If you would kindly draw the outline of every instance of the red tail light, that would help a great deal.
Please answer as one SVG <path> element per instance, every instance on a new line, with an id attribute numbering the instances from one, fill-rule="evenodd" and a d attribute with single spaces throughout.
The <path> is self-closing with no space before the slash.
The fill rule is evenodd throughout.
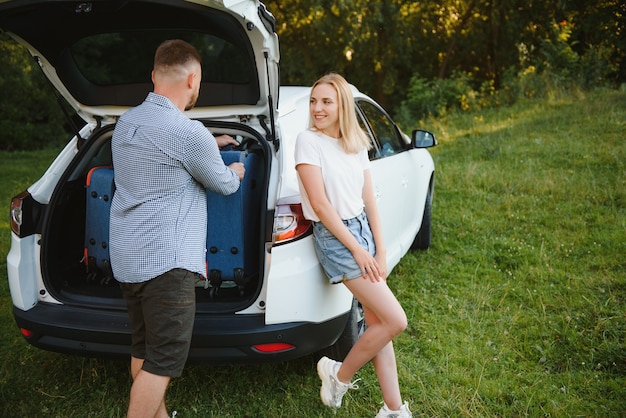
<path id="1" fill-rule="evenodd" d="M 284 201 L 278 203 L 275 211 L 273 237 L 274 244 L 282 244 L 305 236 L 311 233 L 311 222 L 304 217 L 300 203 L 296 203 Z"/>
<path id="2" fill-rule="evenodd" d="M 258 344 L 253 346 L 254 349 L 260 352 L 265 353 L 276 353 L 281 352 L 288 351 L 296 347 L 292 344 L 284 343 L 269 343 L 267 344 Z"/>
<path id="3" fill-rule="evenodd" d="M 32 337 L 33 336 L 33 332 L 29 330 L 24 328 L 20 328 L 21 334 L 26 338 Z"/>

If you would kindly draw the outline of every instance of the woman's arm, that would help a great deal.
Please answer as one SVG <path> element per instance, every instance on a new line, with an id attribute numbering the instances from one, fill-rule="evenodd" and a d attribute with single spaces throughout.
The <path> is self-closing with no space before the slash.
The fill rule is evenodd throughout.
<path id="1" fill-rule="evenodd" d="M 329 201 L 326 195 L 323 179 L 320 167 L 307 164 L 299 164 L 296 168 L 308 197 L 312 208 L 326 228 L 341 242 L 345 245 L 352 254 L 363 274 L 364 278 L 369 278 L 373 281 L 378 281 L 384 278 L 383 273 L 380 268 L 376 259 L 370 255 L 368 251 L 362 247 L 352 235 L 341 219 L 336 210 Z"/>
<path id="2" fill-rule="evenodd" d="M 379 212 L 376 201 L 371 174 L 371 171 L 368 169 L 364 171 L 364 185 L 363 192 L 364 210 L 367 216 L 370 227 L 373 235 L 376 248 L 376 253 L 375 257 L 379 267 L 380 275 L 383 279 L 387 279 L 386 254 L 386 249 Z"/>

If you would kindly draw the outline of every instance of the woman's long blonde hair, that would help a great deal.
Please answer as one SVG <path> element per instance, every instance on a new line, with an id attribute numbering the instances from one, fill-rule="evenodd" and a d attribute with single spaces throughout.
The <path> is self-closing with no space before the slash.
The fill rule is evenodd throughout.
<path id="1" fill-rule="evenodd" d="M 327 84 L 333 87 L 337 91 L 339 106 L 339 139 L 344 150 L 348 153 L 358 153 L 364 148 L 369 150 L 372 145 L 368 136 L 361 128 L 357 119 L 353 95 L 349 83 L 340 75 L 336 73 L 328 73 L 317 80 L 313 85 L 311 91 L 319 84 Z M 310 129 L 315 130 L 314 123 L 311 117 L 309 124 Z"/>

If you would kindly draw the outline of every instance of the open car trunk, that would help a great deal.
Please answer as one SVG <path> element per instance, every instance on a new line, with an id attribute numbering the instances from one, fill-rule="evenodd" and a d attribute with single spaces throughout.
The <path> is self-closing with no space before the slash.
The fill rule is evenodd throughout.
<path id="1" fill-rule="evenodd" d="M 211 281 L 197 283 L 198 312 L 237 312 L 250 305 L 261 290 L 264 258 L 264 243 L 271 240 L 271 231 L 266 228 L 270 216 L 266 216 L 270 153 L 269 144 L 251 127 L 238 121 L 254 122 L 273 142 L 275 102 L 279 87 L 278 74 L 279 52 L 274 18 L 258 0 L 207 1 L 119 0 L 86 2 L 34 0 L 0 0 L 0 30 L 8 33 L 29 51 L 55 89 L 94 131 L 86 139 L 77 134 L 78 152 L 61 177 L 43 213 L 41 228 L 41 270 L 45 286 L 39 287 L 40 297 L 48 292 L 57 301 L 70 305 L 125 309 L 121 293 L 108 264 L 108 209 L 114 190 L 110 142 L 115 120 L 127 110 L 141 103 L 153 88 L 150 76 L 156 48 L 166 39 L 183 39 L 197 48 L 202 60 L 202 81 L 196 106 L 188 114 L 190 118 L 204 121 L 213 134 L 229 134 L 243 143 L 239 150 L 250 161 L 239 197 L 241 205 L 236 209 L 207 197 L 209 219 L 206 275 Z M 104 179 L 105 188 L 91 190 L 91 177 Z M 91 215 L 94 202 L 102 203 L 105 211 Z M 233 265 L 219 264 L 230 256 Z M 99 229 L 98 236 L 90 236 L 92 229 Z M 97 167 L 110 167 L 99 172 L 91 171 Z M 231 152 L 227 158 L 238 157 Z"/>
<path id="2" fill-rule="evenodd" d="M 113 277 L 108 264 L 108 208 L 93 214 L 89 208 L 95 200 L 100 204 L 109 204 L 114 192 L 109 185 L 102 190 L 92 190 L 87 186 L 95 167 L 112 167 L 111 141 L 114 125 L 97 129 L 80 150 L 57 186 L 47 207 L 42 227 L 41 254 L 43 278 L 48 291 L 61 303 L 126 309 L 118 283 Z M 251 128 L 233 123 L 210 126 L 206 127 L 216 134 L 228 134 L 240 141 L 240 146 L 222 152 L 224 159 L 239 155 L 252 163 L 246 165 L 246 175 L 236 196 L 230 196 L 230 203 L 223 202 L 228 196 L 208 195 L 207 280 L 198 280 L 196 291 L 198 312 L 235 312 L 250 305 L 261 290 L 264 264 L 264 244 L 266 233 L 269 150 L 266 142 Z M 93 227 L 105 231 L 104 236 L 93 236 Z"/>

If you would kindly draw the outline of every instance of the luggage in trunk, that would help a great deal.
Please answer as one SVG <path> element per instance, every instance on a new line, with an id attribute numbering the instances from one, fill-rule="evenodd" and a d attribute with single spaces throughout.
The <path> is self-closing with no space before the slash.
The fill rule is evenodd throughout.
<path id="1" fill-rule="evenodd" d="M 247 170 L 239 189 L 233 194 L 226 196 L 207 190 L 207 246 L 206 257 L 209 294 L 212 299 L 221 292 L 227 298 L 226 294 L 237 297 L 244 296 L 247 288 L 252 288 L 251 280 L 258 275 L 258 267 L 255 261 L 255 244 L 257 240 L 249 238 L 259 235 L 258 216 L 262 190 L 257 186 L 257 177 L 261 171 L 261 156 L 251 151 L 220 151 L 226 166 L 236 161 L 242 162 Z M 109 258 L 109 229 L 110 207 L 115 190 L 114 179 L 114 169 L 110 166 L 97 166 L 88 172 L 86 183 L 86 216 L 84 240 L 84 263 L 86 267 L 88 280 L 107 284 L 114 283 Z"/>
<path id="2" fill-rule="evenodd" d="M 232 151 L 221 151 L 222 157 L 226 165 L 236 162 L 243 162 L 246 172 L 239 189 L 231 195 L 223 195 L 207 190 L 207 277 L 211 286 L 210 293 L 211 298 L 218 295 L 221 287 L 236 287 L 240 296 L 243 296 L 253 270 L 254 240 L 245 239 L 246 234 L 250 234 L 257 229 L 253 224 L 256 219 L 255 203 L 258 199 L 258 193 L 255 175 L 258 171 L 260 156 L 247 151 Z"/>
<path id="3" fill-rule="evenodd" d="M 109 256 L 109 218 L 112 199 L 115 189 L 113 168 L 109 166 L 93 167 L 88 173 L 86 181 L 86 218 L 84 248 L 84 260 L 89 280 L 98 280 L 103 284 L 111 282 L 113 277 Z"/>

